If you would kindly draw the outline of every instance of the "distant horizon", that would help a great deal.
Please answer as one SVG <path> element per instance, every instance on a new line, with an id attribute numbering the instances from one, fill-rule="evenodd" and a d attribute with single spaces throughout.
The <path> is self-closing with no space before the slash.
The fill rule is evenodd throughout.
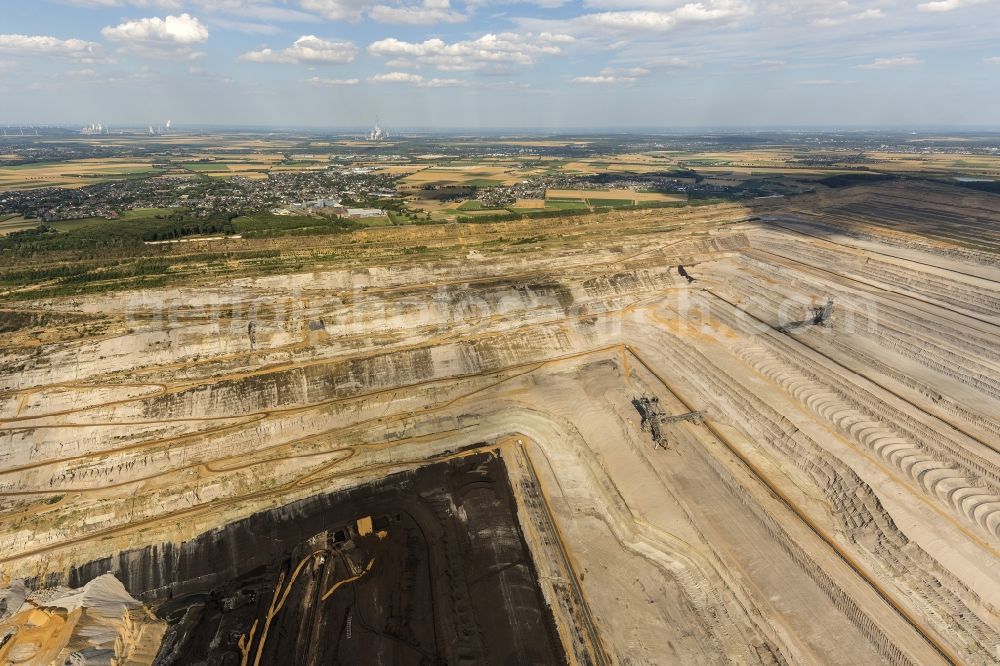
<path id="1" fill-rule="evenodd" d="M 454 126 L 449 129 L 431 125 L 386 126 L 383 122 L 382 127 L 390 133 L 390 140 L 393 133 L 425 133 L 441 135 L 460 134 L 471 132 L 489 133 L 552 134 L 638 134 L 735 133 L 799 133 L 803 132 L 836 133 L 842 132 L 927 133 L 950 132 L 969 133 L 973 132 L 1000 133 L 1000 125 L 888 125 L 878 126 L 861 124 L 823 125 L 749 125 L 599 126 L 527 126 Z M 258 124 L 178 123 L 174 122 L 169 130 L 162 131 L 162 126 L 152 125 L 159 132 L 155 136 L 205 131 L 312 131 L 353 133 L 369 131 L 374 124 L 333 125 L 289 124 Z M 98 122 L 111 131 L 129 131 L 142 132 L 151 126 L 147 123 L 136 122 L 104 123 L 100 121 L 88 122 L 64 122 L 42 123 L 0 121 L 0 129 L 47 128 L 79 131 Z M 89 135 L 97 137 L 104 134 Z"/>

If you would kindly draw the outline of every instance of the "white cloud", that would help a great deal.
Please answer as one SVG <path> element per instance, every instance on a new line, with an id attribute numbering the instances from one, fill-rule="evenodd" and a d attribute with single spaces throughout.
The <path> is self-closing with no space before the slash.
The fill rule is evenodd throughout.
<path id="1" fill-rule="evenodd" d="M 295 64 L 339 64 L 352 62 L 356 57 L 358 50 L 357 46 L 352 42 L 344 40 L 329 40 L 310 35 L 300 37 L 291 46 L 282 50 L 275 50 L 268 48 L 245 53 L 238 58 L 242 61 L 264 63 Z"/>
<path id="2" fill-rule="evenodd" d="M 575 83 L 594 84 L 612 84 L 620 82 L 616 77 L 610 76 L 599 76 L 582 76 L 573 78 L 571 81 Z"/>
<path id="3" fill-rule="evenodd" d="M 34 36 L 15 34 L 0 35 L 0 53 L 30 56 L 54 56 L 71 58 L 86 62 L 100 59 L 101 46 L 97 43 L 76 39 L 61 39 L 49 36 Z"/>
<path id="4" fill-rule="evenodd" d="M 635 83 L 638 79 L 634 77 L 626 77 L 610 75 L 598 75 L 596 76 L 582 76 L 573 78 L 571 81 L 575 83 L 590 84 L 598 84 L 602 85 L 609 84 L 626 84 Z"/>
<path id="5" fill-rule="evenodd" d="M 169 15 L 164 18 L 154 17 L 125 22 L 115 27 L 108 26 L 102 29 L 101 34 L 110 41 L 150 44 L 189 45 L 207 41 L 209 34 L 207 28 L 196 18 L 186 13 L 176 16 Z"/>
<path id="6" fill-rule="evenodd" d="M 629 84 L 637 82 L 640 78 L 650 74 L 651 70 L 645 67 L 631 67 L 623 68 L 605 67 L 595 76 L 579 76 L 570 80 L 575 83 L 594 84 Z"/>
<path id="7" fill-rule="evenodd" d="M 700 2 L 688 3 L 672 11 L 672 13 L 679 21 L 686 22 L 712 21 L 729 18 L 736 16 L 743 16 L 753 12 L 747 3 L 736 0 L 713 0 L 707 3 Z"/>
<path id="8" fill-rule="evenodd" d="M 592 28 L 603 29 L 619 32 L 666 32 L 681 25 L 701 23 L 733 19 L 752 13 L 750 6 L 744 2 L 727 0 L 706 3 L 701 2 L 689 3 L 668 11 L 648 10 L 611 11 L 586 14 L 573 19 L 573 23 Z"/>
<path id="9" fill-rule="evenodd" d="M 524 4 L 533 5 L 540 8 L 550 9 L 561 7 L 567 4 L 571 0 L 466 0 L 466 6 L 494 5 L 517 4 Z"/>
<path id="10" fill-rule="evenodd" d="M 1000 56 L 996 56 L 998 57 L 992 57 L 984 58 L 983 62 L 987 64 L 1000 65 Z"/>
<path id="11" fill-rule="evenodd" d="M 892 58 L 880 58 L 868 64 L 858 65 L 858 68 L 865 69 L 884 69 L 915 66 L 924 63 L 920 59 L 910 56 L 903 56 Z"/>
<path id="12" fill-rule="evenodd" d="M 606 68 L 601 71 L 601 75 L 607 75 L 631 77 L 639 77 L 647 75 L 651 73 L 650 69 L 643 67 L 631 67 L 629 68 Z"/>
<path id="13" fill-rule="evenodd" d="M 531 5 L 541 8 L 549 9 L 561 7 L 567 4 L 570 0 L 465 0 L 464 5 L 470 8 L 477 7 L 518 4 Z"/>
<path id="14" fill-rule="evenodd" d="M 143 8 L 155 8 L 169 10 L 176 10 L 182 8 L 182 2 L 179 0 L 60 0 L 67 4 L 84 7 L 94 7 L 98 8 L 124 6 L 128 5 Z"/>
<path id="15" fill-rule="evenodd" d="M 699 69 L 701 65 L 679 57 L 659 57 L 647 60 L 643 63 L 643 67 L 650 70 L 665 71 L 676 70 Z"/>
<path id="16" fill-rule="evenodd" d="M 835 79 L 807 79 L 804 81 L 796 81 L 795 84 L 802 86 L 826 86 L 849 85 L 855 82 L 853 81 L 839 81 Z"/>
<path id="17" fill-rule="evenodd" d="M 308 11 L 315 12 L 330 20 L 338 20 L 359 21 L 363 13 L 376 3 L 369 0 L 301 0 L 301 7 Z"/>
<path id="18" fill-rule="evenodd" d="M 666 31 L 676 26 L 677 20 L 672 14 L 664 12 L 646 11 L 622 11 L 620 12 L 605 12 L 585 15 L 578 18 L 577 22 L 596 27 L 624 31 L 636 30 L 641 31 Z"/>
<path id="19" fill-rule="evenodd" d="M 764 59 L 749 63 L 736 64 L 736 69 L 746 70 L 753 69 L 779 69 L 787 66 L 787 61 L 778 59 Z"/>
<path id="20" fill-rule="evenodd" d="M 281 32 L 281 29 L 273 24 L 217 18 L 213 18 L 208 20 L 211 26 L 243 33 L 251 35 L 270 34 Z"/>
<path id="21" fill-rule="evenodd" d="M 879 8 L 874 8 L 850 14 L 836 17 L 825 17 L 814 20 L 812 24 L 817 27 L 834 27 L 851 22 L 886 18 L 886 14 Z"/>
<path id="22" fill-rule="evenodd" d="M 886 14 L 880 8 L 873 8 L 850 15 L 852 20 L 865 20 L 886 18 Z"/>
<path id="23" fill-rule="evenodd" d="M 426 87 L 459 87 L 468 85 L 468 82 L 464 80 L 452 78 L 430 78 L 418 83 L 419 86 Z"/>
<path id="24" fill-rule="evenodd" d="M 421 5 L 405 5 L 401 6 L 377 5 L 370 10 L 369 17 L 376 21 L 384 23 L 427 25 L 443 23 L 460 23 L 468 20 L 469 16 L 451 9 L 449 0 L 425 0 Z"/>
<path id="25" fill-rule="evenodd" d="M 918 5 L 918 10 L 929 12 L 947 12 L 966 7 L 986 3 L 990 0 L 934 0 L 934 1 L 922 3 Z"/>
<path id="26" fill-rule="evenodd" d="M 228 14 L 246 19 L 253 19 L 258 22 L 265 21 L 286 21 L 315 22 L 319 19 L 313 14 L 283 6 L 286 0 L 281 0 L 281 6 L 274 4 L 275 0 L 55 0 L 61 3 L 93 8 L 102 8 L 128 6 L 169 10 L 179 10 L 184 7 L 195 8 L 201 11 L 213 14 Z M 221 21 L 212 21 L 217 24 Z"/>
<path id="27" fill-rule="evenodd" d="M 356 85 L 359 83 L 359 79 L 355 78 L 347 79 L 330 79 L 313 76 L 305 81 L 310 85 L 318 87 L 327 87 L 350 86 Z"/>
<path id="28" fill-rule="evenodd" d="M 759 2 L 758 0 L 602 0 L 583 0 L 582 5 L 591 10 L 603 10 L 624 11 L 647 10 L 668 13 L 675 13 L 680 17 L 697 19 L 708 14 L 716 15 L 720 12 L 728 12 L 736 10 L 742 13 L 750 10 L 752 4 Z"/>
<path id="29" fill-rule="evenodd" d="M 328 19 L 335 20 L 359 21 L 365 15 L 378 22 L 396 24 L 424 25 L 461 23 L 469 19 L 469 15 L 452 9 L 449 0 L 422 0 L 422 2 L 401 2 L 397 0 L 390 2 L 383 0 L 301 0 L 301 5 L 304 9 L 315 12 Z"/>
<path id="30" fill-rule="evenodd" d="M 539 57 L 562 54 L 562 46 L 575 41 L 571 36 L 547 33 L 535 34 L 500 33 L 485 35 L 475 40 L 455 42 L 450 44 L 436 38 L 417 43 L 388 38 L 369 44 L 368 51 L 373 55 L 392 58 L 389 66 L 431 66 L 443 71 L 466 71 L 501 66 L 533 64 Z"/>
<path id="31" fill-rule="evenodd" d="M 113 27 L 109 26 L 102 29 L 101 33 L 107 40 L 121 44 L 121 50 L 148 57 L 193 59 L 203 55 L 193 50 L 192 46 L 208 41 L 209 30 L 196 18 L 186 13 L 177 16 L 169 15 L 164 18 L 154 17 L 128 21 Z"/>
<path id="32" fill-rule="evenodd" d="M 185 0 L 189 4 L 194 4 L 201 10 L 215 14 L 228 14 L 259 22 L 264 21 L 281 22 L 285 21 L 312 22 L 318 21 L 317 17 L 306 12 L 284 6 L 284 1 L 280 6 L 273 4 L 272 0 Z"/>
<path id="33" fill-rule="evenodd" d="M 408 84 L 423 87 L 447 87 L 468 85 L 468 82 L 460 79 L 448 78 L 433 78 L 427 79 L 420 75 L 406 72 L 389 72 L 374 75 L 370 80 L 377 83 L 395 83 Z"/>
<path id="34" fill-rule="evenodd" d="M 691 69 L 697 66 L 684 59 L 674 57 L 672 58 L 655 58 L 648 61 L 643 66 L 621 67 L 606 67 L 600 70 L 597 75 L 591 75 L 579 76 L 571 79 L 572 83 L 593 84 L 632 84 L 638 82 L 642 78 L 652 74 L 675 69 Z"/>
<path id="35" fill-rule="evenodd" d="M 380 73 L 373 76 L 371 81 L 380 82 L 405 83 L 417 83 L 423 80 L 423 77 L 417 74 L 401 72 L 389 72 L 387 73 Z"/>

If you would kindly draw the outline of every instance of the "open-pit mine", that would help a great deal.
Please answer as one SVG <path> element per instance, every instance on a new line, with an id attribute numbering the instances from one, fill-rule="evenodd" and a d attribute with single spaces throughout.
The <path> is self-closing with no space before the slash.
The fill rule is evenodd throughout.
<path id="1" fill-rule="evenodd" d="M 942 184 L 893 181 L 740 202 L 509 221 L 356 229 L 339 236 L 197 240 L 161 249 L 167 259 L 227 248 L 230 270 L 194 271 L 159 286 L 3 300 L 0 330 L 0 663 L 229 664 L 1000 664 L 1000 196 Z"/>

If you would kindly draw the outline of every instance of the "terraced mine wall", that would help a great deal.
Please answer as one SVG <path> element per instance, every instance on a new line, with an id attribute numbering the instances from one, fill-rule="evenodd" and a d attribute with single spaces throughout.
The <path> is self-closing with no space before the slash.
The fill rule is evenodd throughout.
<path id="1" fill-rule="evenodd" d="M 965 262 L 995 267 L 1000 266 L 1000 233 L 998 226 L 997 195 L 957 190 L 953 187 L 925 184 L 918 187 L 904 183 L 869 187 L 852 188 L 846 192 L 807 198 L 795 205 L 796 215 L 800 214 L 821 229 L 897 247 L 918 249 Z"/>
<path id="2" fill-rule="evenodd" d="M 503 663 L 653 663 L 1000 664 L 1000 440 L 1000 275 L 992 258 L 1000 198 L 892 184 L 770 201 L 758 220 L 730 207 L 703 209 L 701 220 L 668 211 L 549 221 L 544 231 L 511 225 L 379 230 L 379 243 L 434 248 L 402 259 L 367 245 L 352 265 L 311 264 L 304 252 L 287 274 L 226 276 L 152 290 L 18 303 L 65 325 L 59 334 L 20 312 L 0 339 L 0 574 L 77 585 L 110 570 L 173 624 L 159 657 L 164 663 L 285 661 Z M 697 411 L 701 422 L 661 423 L 665 447 L 655 446 L 631 400 L 656 395 L 666 418 Z M 834 306 L 821 325 L 786 327 L 832 299 Z M 512 488 L 501 491 L 499 462 L 465 448 L 500 449 Z M 515 230 L 532 239 L 504 246 Z"/>
<path id="3" fill-rule="evenodd" d="M 757 443 L 774 448 L 777 459 L 787 460 L 800 470 L 800 483 L 812 485 L 827 497 L 839 528 L 878 569 L 897 572 L 896 576 L 913 590 L 913 603 L 932 625 L 945 632 L 953 622 L 962 625 L 964 635 L 971 637 L 967 655 L 973 662 L 986 657 L 996 634 L 972 610 L 981 604 L 975 590 L 970 590 L 908 539 L 897 527 L 875 493 L 842 461 L 826 452 L 819 444 L 763 400 L 733 385 L 724 368 L 693 348 L 676 341 L 663 340 L 676 360 L 675 375 L 689 377 L 705 398 L 721 405 L 728 413 L 740 415 L 741 426 Z M 790 375 L 790 369 L 804 366 L 811 360 L 783 336 L 773 332 L 748 338 L 754 345 L 736 348 L 737 353 L 823 418 L 836 417 L 832 425 L 910 477 L 915 487 L 987 532 L 992 532 L 991 498 L 986 480 L 962 471 L 963 463 L 970 464 L 969 458 L 949 458 L 943 463 L 928 454 L 944 457 L 944 437 L 921 423 L 926 439 L 918 440 L 905 426 L 917 427 L 919 422 L 907 418 L 885 398 L 876 399 L 855 383 L 850 391 L 837 392 L 839 375 L 814 366 L 813 374 Z M 736 331 L 747 325 L 731 312 L 715 307 L 713 315 Z M 874 411 L 851 413 L 852 406 Z M 963 450 L 956 443 L 951 452 Z M 919 447 L 908 442 L 921 441 Z"/>

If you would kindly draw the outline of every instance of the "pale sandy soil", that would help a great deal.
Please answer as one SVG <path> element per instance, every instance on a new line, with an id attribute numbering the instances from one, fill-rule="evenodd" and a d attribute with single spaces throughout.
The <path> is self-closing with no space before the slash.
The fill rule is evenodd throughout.
<path id="1" fill-rule="evenodd" d="M 750 664 L 996 663 L 1000 646 L 1000 260 L 988 250 L 1000 241 L 995 200 L 978 193 L 957 201 L 949 189 L 889 186 L 829 193 L 742 210 L 736 207 L 620 214 L 552 225 L 550 240 L 496 254 L 472 242 L 522 230 L 522 224 L 364 232 L 385 244 L 401 232 L 414 244 L 462 240 L 452 255 L 327 270 L 31 304 L 40 311 L 68 310 L 110 322 L 107 334 L 23 349 L 17 332 L 4 334 L 0 366 L 0 567 L 11 590 L 16 579 L 50 573 L 57 580 L 69 567 L 141 545 L 182 540 L 257 511 L 453 456 L 463 447 L 497 447 L 506 461 L 527 540 L 571 663 Z M 631 401 L 655 395 L 665 416 L 699 413 L 693 420 L 663 422 L 660 446 Z M 833 298 L 832 317 L 821 326 L 789 326 Z M 964 224 L 929 223 L 951 210 Z"/>
<path id="2" fill-rule="evenodd" d="M 112 661 L 117 664 L 134 664 L 151 663 L 156 654 L 167 624 L 155 618 L 135 599 L 130 596 L 121 583 L 113 575 L 107 574 L 94 579 L 79 589 L 49 589 L 33 592 L 17 582 L 0 592 L 6 610 L 0 611 L 0 636 L 5 637 L 0 646 L 0 661 L 7 664 L 96 663 Z"/>

